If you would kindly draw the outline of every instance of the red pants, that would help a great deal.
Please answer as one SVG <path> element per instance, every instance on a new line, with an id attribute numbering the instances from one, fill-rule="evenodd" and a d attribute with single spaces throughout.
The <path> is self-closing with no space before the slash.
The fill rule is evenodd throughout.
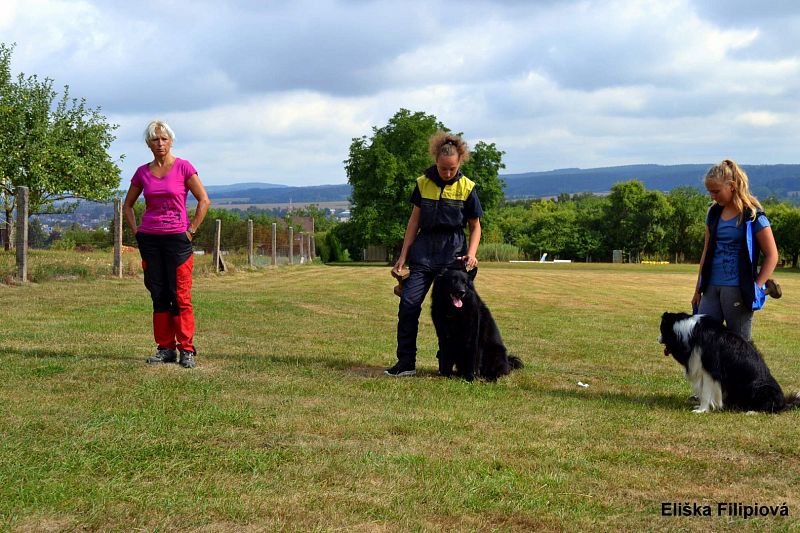
<path id="1" fill-rule="evenodd" d="M 155 341 L 159 348 L 177 349 L 196 352 L 193 344 L 194 328 L 194 320 L 191 295 L 193 259 L 191 242 L 185 233 L 161 235 L 137 233 L 136 237 L 142 259 L 145 285 L 150 292 L 153 303 L 153 326 Z"/>

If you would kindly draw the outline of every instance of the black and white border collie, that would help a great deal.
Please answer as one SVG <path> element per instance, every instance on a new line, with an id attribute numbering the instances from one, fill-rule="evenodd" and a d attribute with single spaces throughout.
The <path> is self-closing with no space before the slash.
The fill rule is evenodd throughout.
<path id="1" fill-rule="evenodd" d="M 709 316 L 667 312 L 662 315 L 659 342 L 665 345 L 664 356 L 672 355 L 684 368 L 693 393 L 700 399 L 700 404 L 693 412 L 700 413 L 727 408 L 748 411 L 777 412 L 800 406 L 800 397 L 797 393 L 785 396 L 781 388 L 770 372 L 763 358 L 753 344 L 725 327 L 722 323 Z"/>

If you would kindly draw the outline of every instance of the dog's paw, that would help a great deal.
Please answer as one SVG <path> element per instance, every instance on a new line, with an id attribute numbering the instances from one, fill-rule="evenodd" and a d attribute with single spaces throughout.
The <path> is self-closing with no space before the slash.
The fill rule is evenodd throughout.
<path id="1" fill-rule="evenodd" d="M 710 409 L 706 408 L 699 407 L 693 410 L 692 409 L 692 413 L 705 413 L 709 411 L 709 410 Z"/>

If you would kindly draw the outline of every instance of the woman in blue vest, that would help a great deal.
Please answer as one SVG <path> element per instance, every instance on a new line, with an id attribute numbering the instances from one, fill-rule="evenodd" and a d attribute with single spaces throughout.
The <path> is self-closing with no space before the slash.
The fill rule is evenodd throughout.
<path id="1" fill-rule="evenodd" d="M 410 201 L 414 205 L 407 225 L 400 255 L 393 268 L 397 276 L 407 261 L 411 272 L 403 285 L 398 314 L 397 345 L 397 363 L 385 371 L 387 375 L 399 377 L 415 375 L 416 341 L 422 303 L 437 273 L 446 267 L 474 268 L 478 262 L 476 256 L 481 235 L 480 217 L 484 214 L 475 190 L 475 184 L 461 173 L 460 167 L 469 157 L 468 147 L 460 137 L 440 130 L 429 140 L 429 151 L 435 163 L 418 178 Z M 469 241 L 465 238 L 464 228 L 469 226 Z"/>
<path id="2" fill-rule="evenodd" d="M 770 278 L 778 262 L 778 251 L 769 222 L 758 200 L 750 193 L 747 174 L 733 161 L 726 159 L 709 170 L 705 177 L 705 185 L 713 201 L 707 215 L 704 249 L 700 261 L 700 271 L 692 303 L 697 313 L 710 315 L 725 323 L 728 328 L 740 334 L 747 340 L 751 339 L 753 311 L 760 308 L 765 300 L 765 294 L 780 298 L 780 288 Z M 762 253 L 764 257 L 760 270 L 757 264 Z"/>

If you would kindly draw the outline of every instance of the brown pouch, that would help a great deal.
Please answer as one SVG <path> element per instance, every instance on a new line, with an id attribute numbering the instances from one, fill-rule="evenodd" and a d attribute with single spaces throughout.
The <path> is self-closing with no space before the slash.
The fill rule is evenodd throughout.
<path id="1" fill-rule="evenodd" d="M 393 291 L 396 296 L 400 297 L 402 294 L 403 285 L 406 279 L 409 277 L 410 273 L 409 268 L 403 267 L 398 274 L 393 267 L 390 273 L 397 281 L 399 283 L 394 287 Z"/>

